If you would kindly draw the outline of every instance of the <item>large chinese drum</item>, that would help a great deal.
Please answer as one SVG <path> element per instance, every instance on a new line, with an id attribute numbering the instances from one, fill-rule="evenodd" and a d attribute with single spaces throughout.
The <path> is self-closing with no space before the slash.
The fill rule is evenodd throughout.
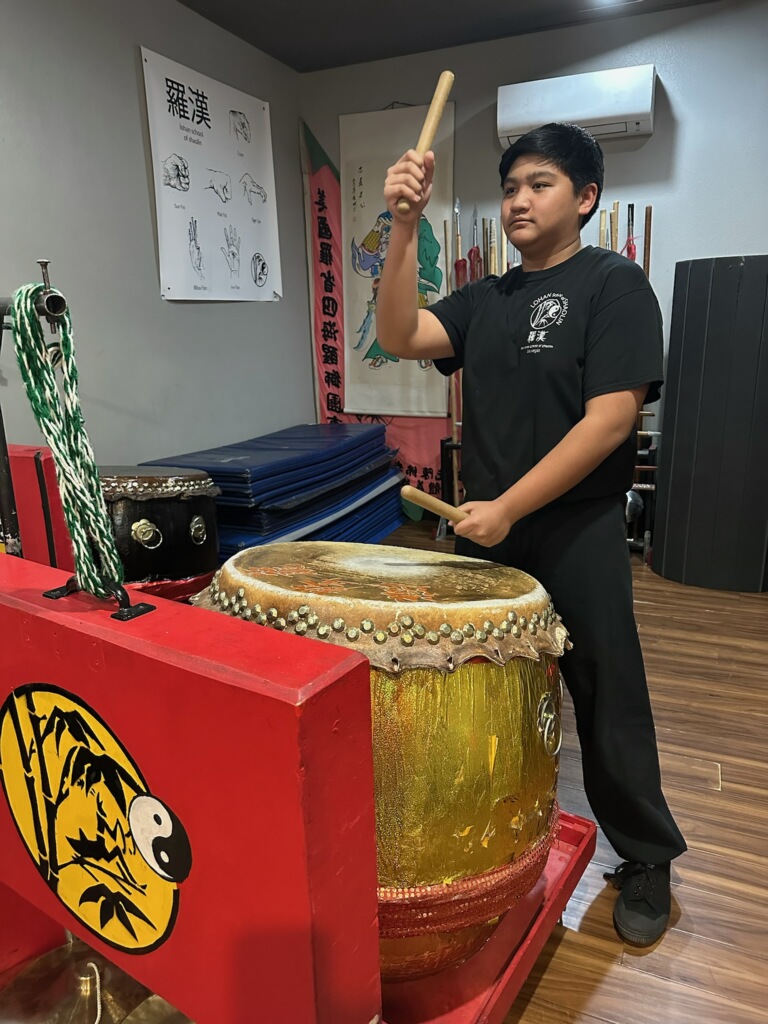
<path id="1" fill-rule="evenodd" d="M 466 959 L 487 940 L 501 916 L 534 885 L 543 870 L 557 829 L 556 785 L 560 742 L 560 688 L 557 661 L 567 643 L 567 633 L 544 588 L 532 576 L 483 560 L 396 547 L 302 541 L 256 547 L 238 553 L 215 574 L 209 589 L 194 602 L 266 626 L 358 650 L 370 659 L 382 973 L 390 981 L 434 972 Z"/>

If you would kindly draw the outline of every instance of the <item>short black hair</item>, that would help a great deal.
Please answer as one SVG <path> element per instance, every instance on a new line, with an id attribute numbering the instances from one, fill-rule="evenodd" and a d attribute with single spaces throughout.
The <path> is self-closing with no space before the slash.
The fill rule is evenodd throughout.
<path id="1" fill-rule="evenodd" d="M 590 133 L 577 125 L 560 123 L 549 123 L 527 133 L 510 146 L 502 156 L 499 168 L 502 187 L 513 164 L 522 156 L 535 155 L 547 160 L 570 179 L 576 194 L 591 183 L 596 183 L 598 191 L 595 202 L 590 212 L 582 217 L 581 227 L 588 222 L 598 208 L 603 188 L 604 176 L 604 161 L 602 149 Z"/>

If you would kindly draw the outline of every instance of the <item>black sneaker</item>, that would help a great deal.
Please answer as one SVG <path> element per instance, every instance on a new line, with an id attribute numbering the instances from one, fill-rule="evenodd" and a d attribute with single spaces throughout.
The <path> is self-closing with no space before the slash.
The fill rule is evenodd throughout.
<path id="1" fill-rule="evenodd" d="M 604 878 L 620 891 L 615 904 L 613 919 L 617 932 L 628 943 L 643 947 L 651 945 L 663 935 L 668 923 L 671 909 L 670 866 L 669 862 L 657 865 L 631 862 L 624 862 L 612 873 L 605 873 Z"/>

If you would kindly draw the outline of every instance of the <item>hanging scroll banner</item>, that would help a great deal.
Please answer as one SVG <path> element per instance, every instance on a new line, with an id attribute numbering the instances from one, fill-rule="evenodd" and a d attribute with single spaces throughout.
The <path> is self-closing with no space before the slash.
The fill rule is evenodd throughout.
<path id="1" fill-rule="evenodd" d="M 342 221 L 342 245 L 345 256 L 344 298 L 346 339 L 345 358 L 346 377 L 345 412 L 383 412 L 409 416 L 445 416 L 447 408 L 447 383 L 428 361 L 403 361 L 383 351 L 376 336 L 375 308 L 378 285 L 388 244 L 391 216 L 384 205 L 382 190 L 388 167 L 417 141 L 429 106 L 414 106 L 340 117 Z M 454 105 L 447 103 L 432 147 L 437 158 L 432 196 L 420 222 L 418 240 L 418 302 L 423 309 L 446 292 L 446 255 L 443 251 L 443 222 L 452 218 Z"/>
<path id="2" fill-rule="evenodd" d="M 411 485 L 437 496 L 442 494 L 440 468 L 440 440 L 450 434 L 450 424 L 446 418 L 421 418 L 344 412 L 346 402 L 344 308 L 344 278 L 350 272 L 343 261 L 341 241 L 341 191 L 338 171 L 306 125 L 302 124 L 300 132 L 312 319 L 312 344 L 318 422 L 355 422 L 370 420 L 385 423 L 387 443 L 399 452 L 399 464 Z"/>

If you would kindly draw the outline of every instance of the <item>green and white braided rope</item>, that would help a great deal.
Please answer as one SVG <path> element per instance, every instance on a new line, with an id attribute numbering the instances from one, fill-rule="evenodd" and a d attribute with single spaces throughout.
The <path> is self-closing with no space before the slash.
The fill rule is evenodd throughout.
<path id="1" fill-rule="evenodd" d="M 44 288 L 41 283 L 21 286 L 14 294 L 10 312 L 16 354 L 26 392 L 38 424 L 52 453 L 65 515 L 73 544 L 77 580 L 80 588 L 101 597 L 110 597 L 101 577 L 120 583 L 124 581 L 124 570 L 118 554 L 94 456 L 86 431 L 80 404 L 70 313 L 66 312 L 59 322 L 59 332 L 52 344 L 46 343 L 43 326 L 35 308 L 35 301 Z M 60 391 L 56 377 L 57 364 L 62 370 L 62 387 Z"/>

